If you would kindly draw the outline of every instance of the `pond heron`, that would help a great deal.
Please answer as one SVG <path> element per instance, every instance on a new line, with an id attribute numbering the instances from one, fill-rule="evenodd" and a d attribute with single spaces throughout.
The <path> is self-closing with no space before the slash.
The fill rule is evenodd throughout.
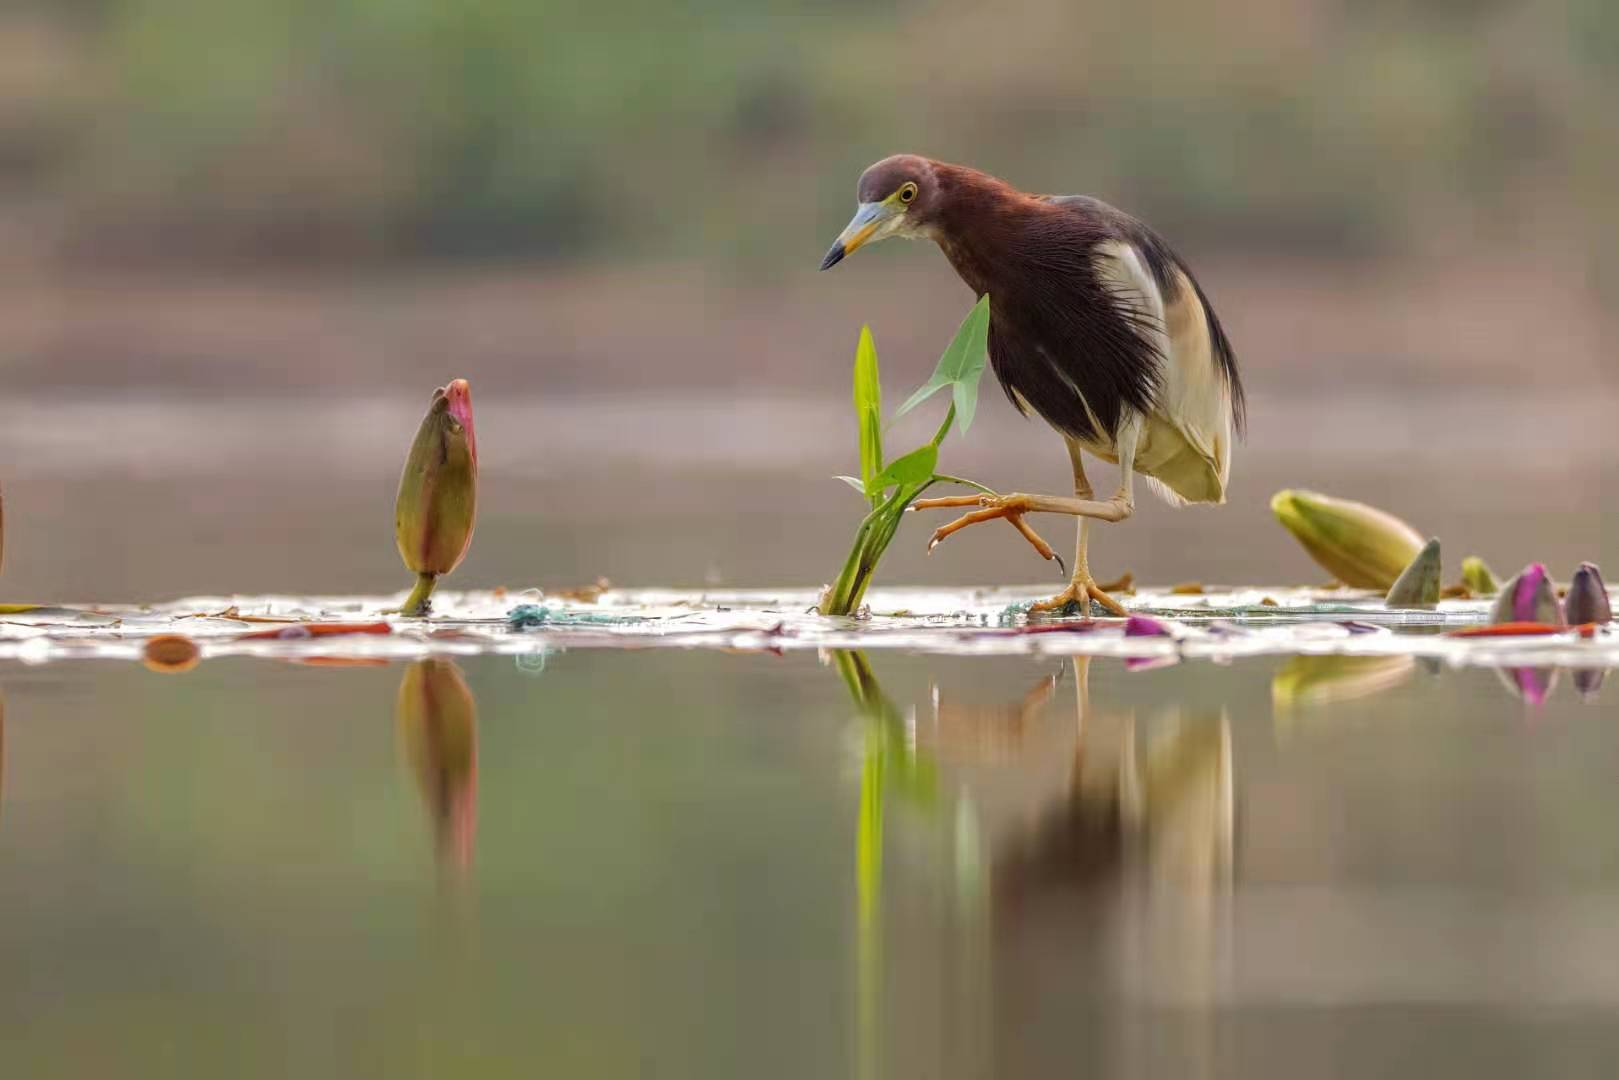
<path id="1" fill-rule="evenodd" d="M 1233 439 L 1244 427 L 1244 396 L 1233 348 L 1211 305 L 1186 263 L 1150 227 L 1094 197 L 1030 195 L 978 170 L 906 154 L 881 160 L 863 172 L 857 188 L 858 210 L 821 264 L 827 270 L 864 245 L 894 236 L 932 239 L 973 292 L 990 297 L 989 358 L 1000 384 L 1020 413 L 1037 413 L 1064 438 L 1072 466 L 1074 495 L 980 495 L 920 500 L 912 508 L 976 507 L 935 532 L 929 548 L 968 525 L 1006 517 L 1047 556 L 1051 551 L 1022 521 L 1027 512 L 1059 513 L 1079 517 L 1075 559 L 1069 588 L 1033 610 L 1062 611 L 1075 604 L 1086 614 L 1092 599 L 1117 614 L 1125 613 L 1095 582 L 1088 565 L 1090 522 L 1121 522 L 1134 510 L 1134 479 L 1138 474 L 1172 505 L 1225 502 Z M 1082 452 L 1120 466 L 1120 484 L 1111 499 L 1097 501 L 1083 467 Z"/>

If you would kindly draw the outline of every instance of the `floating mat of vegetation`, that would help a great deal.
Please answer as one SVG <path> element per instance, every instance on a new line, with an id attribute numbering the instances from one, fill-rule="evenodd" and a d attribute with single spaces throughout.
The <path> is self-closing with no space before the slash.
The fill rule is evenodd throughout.
<path id="1" fill-rule="evenodd" d="M 439 593 L 431 619 L 399 617 L 399 597 L 259 597 L 197 598 L 153 606 L 46 607 L 0 616 L 0 658 L 36 663 L 81 658 L 136 659 L 161 668 L 166 656 L 195 660 L 240 655 L 333 663 L 375 663 L 434 654 L 540 655 L 566 648 L 648 646 L 755 650 L 881 648 L 956 654 L 1046 654 L 1111 656 L 1150 662 L 1292 654 L 1428 657 L 1457 665 L 1505 666 L 1527 664 L 1598 668 L 1619 665 L 1619 629 L 1607 628 L 1526 628 L 1503 635 L 1481 632 L 1490 617 L 1487 600 L 1444 601 L 1431 610 L 1388 610 L 1374 593 L 1355 590 L 1258 588 L 1193 590 L 1141 590 L 1131 599 L 1131 619 L 1030 619 L 1025 610 L 1042 589 L 875 589 L 862 617 L 832 618 L 815 614 L 816 589 L 693 592 L 659 589 L 605 591 L 588 601 L 528 592 L 483 591 Z"/>

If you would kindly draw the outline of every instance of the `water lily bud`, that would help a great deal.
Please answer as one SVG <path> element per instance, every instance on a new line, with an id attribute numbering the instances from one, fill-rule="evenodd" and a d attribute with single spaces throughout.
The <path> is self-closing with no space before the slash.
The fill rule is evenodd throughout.
<path id="1" fill-rule="evenodd" d="M 405 614 L 425 614 L 436 578 L 455 569 L 469 548 L 475 524 L 477 483 L 477 454 L 468 382 L 458 379 L 436 391 L 411 448 L 401 479 L 396 504 L 396 543 L 406 567 L 418 574 L 418 584 L 403 608 Z"/>
<path id="2" fill-rule="evenodd" d="M 396 697 L 396 725 L 403 753 L 416 778 L 424 805 L 433 821 L 440 852 L 462 868 L 470 864 L 476 828 L 477 753 L 476 748 L 477 704 L 458 667 L 446 659 L 423 659 L 407 666 Z"/>
<path id="3" fill-rule="evenodd" d="M 1472 593 L 1477 596 L 1495 595 L 1500 589 L 1498 580 L 1486 563 L 1478 556 L 1468 556 L 1462 561 L 1461 568 L 1462 583 Z"/>
<path id="4" fill-rule="evenodd" d="M 1279 522 L 1298 539 L 1312 558 L 1347 586 L 1387 591 L 1422 549 L 1423 537 L 1401 519 L 1362 503 L 1330 497 L 1307 491 L 1284 490 L 1273 497 L 1271 507 Z"/>
<path id="5" fill-rule="evenodd" d="M 1599 568 L 1594 564 L 1585 561 L 1576 569 L 1565 602 L 1567 620 L 1571 625 L 1604 624 L 1612 621 L 1610 598 Z"/>
<path id="6" fill-rule="evenodd" d="M 1385 599 L 1386 606 L 1393 608 L 1434 608 L 1439 601 L 1441 586 L 1441 547 L 1439 539 L 1435 538 L 1428 541 L 1391 587 Z"/>
<path id="7" fill-rule="evenodd" d="M 1504 585 L 1491 611 L 1491 623 L 1535 623 L 1559 626 L 1566 625 L 1560 602 L 1544 565 L 1535 562 Z"/>

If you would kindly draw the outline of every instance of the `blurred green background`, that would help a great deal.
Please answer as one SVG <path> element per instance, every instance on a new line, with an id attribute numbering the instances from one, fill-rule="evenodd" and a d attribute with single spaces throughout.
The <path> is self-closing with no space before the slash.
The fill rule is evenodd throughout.
<path id="1" fill-rule="evenodd" d="M 1619 174 L 1619 134 L 1611 120 L 1619 76 L 1619 10 L 1602 0 L 1555 3 L 1235 0 L 1231 3 L 815 3 L 718 1 L 692 12 L 645 0 L 589 5 L 503 0 L 448 4 L 424 0 L 14 0 L 0 16 L 0 188 L 8 221 L 40 252 L 94 259 L 282 258 L 302 261 L 374 258 L 619 257 L 630 253 L 733 258 L 764 266 L 803 261 L 802 207 L 843 200 L 860 165 L 901 146 L 974 161 L 1040 188 L 1069 184 L 1116 198 L 1180 236 L 1247 249 L 1391 255 L 1449 245 L 1522 243 L 1547 230 L 1571 230 L 1599 257 L 1616 219 L 1609 195 Z"/>

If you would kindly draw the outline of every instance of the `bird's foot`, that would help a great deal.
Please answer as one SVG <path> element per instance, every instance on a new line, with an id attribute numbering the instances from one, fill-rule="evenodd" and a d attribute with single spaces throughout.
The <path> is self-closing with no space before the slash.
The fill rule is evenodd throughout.
<path id="1" fill-rule="evenodd" d="M 1057 561 L 1062 566 L 1062 560 L 1050 546 L 1026 521 L 1025 515 L 1031 509 L 1030 496 L 1018 494 L 1006 496 L 987 494 L 916 500 L 909 509 L 914 510 L 974 506 L 980 508 L 936 529 L 928 544 L 929 553 L 945 539 L 968 526 L 997 519 L 1005 519 L 1025 538 L 1043 559 Z"/>
<path id="2" fill-rule="evenodd" d="M 1088 617 L 1090 613 L 1090 605 L 1093 600 L 1111 614 L 1120 617 L 1128 617 L 1128 611 L 1099 586 L 1095 581 L 1088 577 L 1077 578 L 1063 591 L 1050 599 L 1032 604 L 1029 609 L 1031 614 L 1039 613 L 1064 615 L 1073 614 Z"/>

